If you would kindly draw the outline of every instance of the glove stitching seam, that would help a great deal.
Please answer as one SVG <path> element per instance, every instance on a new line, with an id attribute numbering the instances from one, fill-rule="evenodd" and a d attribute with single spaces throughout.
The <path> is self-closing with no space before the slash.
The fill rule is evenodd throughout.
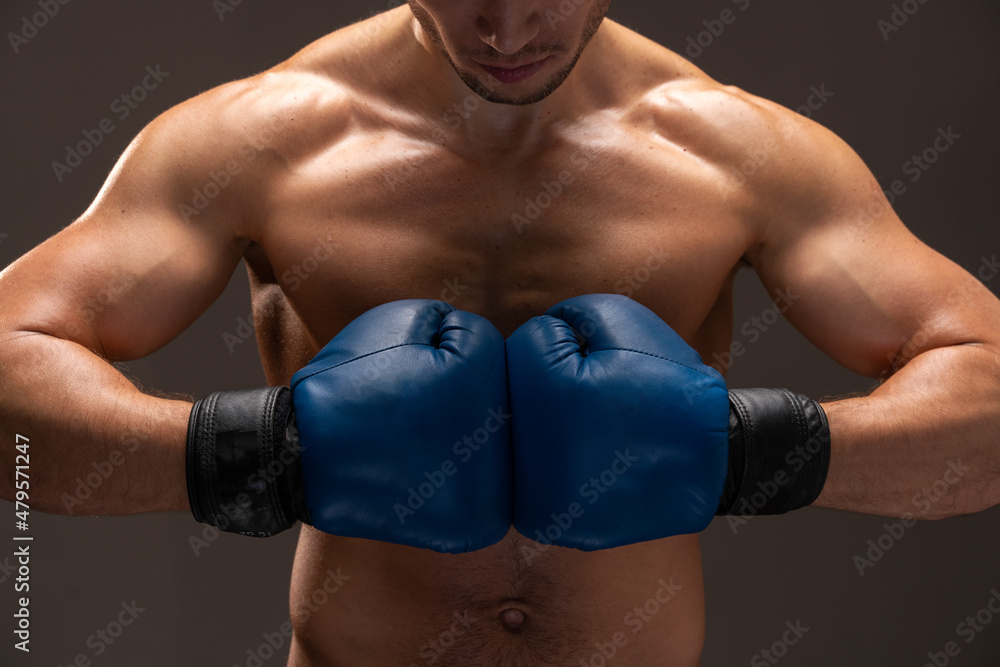
<path id="1" fill-rule="evenodd" d="M 217 432 L 215 426 L 215 413 L 218 394 L 213 392 L 206 400 L 206 426 L 209 436 L 206 440 L 209 450 L 203 453 L 206 466 L 213 474 L 207 476 L 204 480 L 207 498 L 211 504 L 209 511 L 213 524 L 218 526 L 219 522 L 218 514 L 216 510 L 222 501 L 217 488 L 213 481 L 218 475 L 218 461 Z"/>
<path id="2" fill-rule="evenodd" d="M 736 412 L 740 428 L 737 440 L 739 446 L 743 451 L 743 464 L 739 480 L 734 480 L 735 495 L 731 506 L 727 508 L 727 512 L 733 512 L 738 501 L 748 495 L 749 488 L 751 455 L 749 444 L 751 438 L 748 432 L 752 427 L 749 410 L 745 398 L 734 392 L 729 392 L 729 397 Z"/>
<path id="3" fill-rule="evenodd" d="M 295 382 L 295 386 L 316 375 L 365 358 L 391 350 L 410 346 L 435 347 L 425 343 L 404 343 L 373 351 L 360 356 L 355 357 L 351 359 L 342 361 L 335 364 L 318 369 L 304 376 Z"/>
<path id="4" fill-rule="evenodd" d="M 627 348 L 603 348 L 599 350 L 594 350 L 591 352 L 612 351 L 623 351 L 630 352 L 659 359 L 679 366 L 691 370 L 711 379 L 715 380 L 719 379 L 699 369 L 666 357 L 639 350 Z"/>
<path id="5" fill-rule="evenodd" d="M 797 432 L 797 440 L 796 445 L 805 444 L 808 440 L 808 430 L 804 418 L 803 407 L 795 394 L 785 388 L 782 392 L 792 411 Z M 794 481 L 794 487 L 793 492 L 786 497 L 786 505 L 783 509 L 783 513 L 791 510 L 796 500 L 801 496 L 805 479 L 807 475 L 800 473 L 791 476 Z"/>
<path id="6" fill-rule="evenodd" d="M 264 409 L 264 430 L 261 446 L 265 461 L 259 461 L 262 470 L 266 470 L 270 463 L 277 459 L 276 450 L 276 440 L 274 436 L 274 413 L 276 405 L 276 401 L 280 388 L 271 390 L 267 395 Z M 280 483 L 276 477 L 274 485 L 265 483 L 265 488 L 268 498 L 268 506 L 275 508 L 277 517 L 282 524 L 287 523 L 284 513 L 278 488 Z"/>
<path id="7" fill-rule="evenodd" d="M 749 432 L 754 428 L 747 403 L 741 395 L 730 393 L 738 414 L 740 425 L 740 433 L 739 442 L 743 451 L 742 474 L 739 485 L 736 490 L 733 506 L 735 508 L 736 501 L 749 495 L 750 478 L 759 474 L 759 470 L 752 475 L 750 473 L 750 464 L 753 459 L 750 444 L 753 440 L 753 434 Z"/>

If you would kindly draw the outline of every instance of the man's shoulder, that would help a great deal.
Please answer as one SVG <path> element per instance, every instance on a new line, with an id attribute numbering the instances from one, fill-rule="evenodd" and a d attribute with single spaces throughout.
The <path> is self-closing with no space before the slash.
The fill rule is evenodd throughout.
<path id="1" fill-rule="evenodd" d="M 295 135 L 300 135 L 306 126 L 319 133 L 331 130 L 329 126 L 345 120 L 361 96 L 360 73 L 367 68 L 362 57 L 384 33 L 388 21 L 398 20 L 398 13 L 383 12 L 325 35 L 304 47 L 285 61 L 254 75 L 221 84 L 181 103 L 165 114 L 171 125 L 230 141 L 249 140 L 262 133 L 269 136 L 297 124 Z"/>
<path id="2" fill-rule="evenodd" d="M 806 142 L 821 140 L 822 128 L 796 112 L 737 86 L 721 83 L 682 55 L 617 23 L 609 22 L 610 32 L 625 60 L 614 68 L 614 84 L 619 92 L 618 103 L 625 108 L 625 120 L 639 128 L 644 128 L 669 141 L 678 143 L 712 161 L 739 158 L 749 148 L 770 146 L 787 142 Z"/>
<path id="3" fill-rule="evenodd" d="M 796 111 L 738 87 L 716 81 L 681 56 L 661 47 L 646 70 L 654 74 L 630 100 L 624 118 L 631 129 L 653 145 L 663 145 L 674 155 L 683 154 L 696 169 L 715 182 L 723 196 L 731 196 L 752 216 L 764 221 L 771 237 L 802 227 L 807 220 L 830 221 L 815 214 L 844 205 L 863 207 L 882 194 L 877 183 L 854 150 L 833 132 Z"/>
<path id="4" fill-rule="evenodd" d="M 285 163 L 310 144 L 314 146 L 347 127 L 347 110 L 351 103 L 351 96 L 344 86 L 324 75 L 298 66 L 292 60 L 255 75 L 219 85 L 177 105 L 160 116 L 143 133 L 142 140 L 182 153 L 189 164 L 214 163 L 223 158 L 246 159 L 247 155 L 273 155 Z"/>
<path id="5" fill-rule="evenodd" d="M 713 79 L 681 56 L 663 49 L 664 53 L 652 69 L 658 77 L 647 82 L 629 104 L 625 119 L 632 127 L 646 136 L 678 147 L 707 166 L 736 176 L 741 186 L 750 174 L 761 189 L 819 176 L 853 154 L 849 147 L 831 131 L 794 110 L 733 85 L 727 85 Z"/>
<path id="6" fill-rule="evenodd" d="M 630 117 L 640 121 L 663 138 L 675 142 L 713 162 L 738 160 L 750 152 L 765 150 L 775 153 L 792 143 L 816 141 L 821 128 L 799 114 L 777 103 L 753 94 L 739 87 L 718 82 L 680 56 L 669 52 L 658 62 L 659 78 L 649 81 L 630 107 Z"/>
<path id="7" fill-rule="evenodd" d="M 326 35 L 307 45 L 288 59 L 258 74 L 223 84 L 185 102 L 185 112 L 196 118 L 212 117 L 216 127 L 226 133 L 233 130 L 248 140 L 259 134 L 285 136 L 290 143 L 284 147 L 294 152 L 294 142 L 303 140 L 312 145 L 344 130 L 353 116 L 365 113 L 366 103 L 374 101 L 376 89 L 372 81 L 382 78 L 374 58 L 364 56 L 373 53 L 389 21 L 399 19 L 390 12 L 384 12 Z"/>

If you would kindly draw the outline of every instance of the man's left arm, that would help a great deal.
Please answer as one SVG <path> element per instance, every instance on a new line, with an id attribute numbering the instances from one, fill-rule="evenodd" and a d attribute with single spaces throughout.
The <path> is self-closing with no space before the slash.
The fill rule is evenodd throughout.
<path id="1" fill-rule="evenodd" d="M 762 203 L 757 242 L 746 256 L 772 295 L 789 290 L 799 298 L 785 313 L 792 324 L 829 356 L 854 372 L 881 380 L 867 396 L 823 402 L 830 425 L 832 452 L 826 484 L 815 505 L 872 514 L 933 519 L 978 512 L 1000 503 L 1000 301 L 972 275 L 919 241 L 899 220 L 869 170 L 846 144 L 820 126 L 777 110 L 763 112 L 774 115 L 767 125 L 777 136 L 777 157 L 751 186 Z M 942 224 L 961 224 L 962 220 L 945 220 Z"/>

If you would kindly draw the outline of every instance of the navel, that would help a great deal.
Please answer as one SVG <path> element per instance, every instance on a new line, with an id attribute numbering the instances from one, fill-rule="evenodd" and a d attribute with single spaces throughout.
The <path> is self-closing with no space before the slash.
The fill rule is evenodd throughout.
<path id="1" fill-rule="evenodd" d="M 517 631 L 522 627 L 526 620 L 526 616 L 522 610 L 512 607 L 507 607 L 500 612 L 500 619 L 506 630 L 513 631 Z"/>

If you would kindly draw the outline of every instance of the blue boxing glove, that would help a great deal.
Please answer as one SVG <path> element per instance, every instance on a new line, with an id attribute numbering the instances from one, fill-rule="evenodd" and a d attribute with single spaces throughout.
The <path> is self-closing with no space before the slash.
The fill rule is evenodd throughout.
<path id="1" fill-rule="evenodd" d="M 194 518 L 235 532 L 267 536 L 291 526 L 298 518 L 330 534 L 373 539 L 457 554 L 493 545 L 505 536 L 511 522 L 511 468 L 504 340 L 487 320 L 437 301 L 409 300 L 380 305 L 350 323 L 292 378 L 291 386 L 211 395 L 193 409 L 188 441 L 188 486 Z"/>
<path id="2" fill-rule="evenodd" d="M 587 550 L 599 549 L 703 530 L 714 516 L 725 479 L 728 450 L 729 401 L 724 378 L 716 371 L 703 365 L 697 353 L 651 311 L 623 296 L 595 295 L 567 300 L 521 326 L 507 341 L 508 369 L 513 419 L 512 438 L 514 453 L 514 526 L 520 533 L 540 541 Z"/>
<path id="3" fill-rule="evenodd" d="M 811 400 L 783 390 L 727 390 L 725 380 L 653 312 L 624 296 L 592 295 L 566 300 L 520 327 L 507 341 L 514 465 L 514 526 L 520 533 L 544 543 L 591 551 L 704 530 L 715 515 L 741 512 L 760 482 L 773 482 L 774 491 L 753 513 L 779 513 L 811 503 L 821 490 L 829 459 L 829 431 L 821 407 Z M 806 455 L 800 470 L 788 463 L 788 452 Z"/>

